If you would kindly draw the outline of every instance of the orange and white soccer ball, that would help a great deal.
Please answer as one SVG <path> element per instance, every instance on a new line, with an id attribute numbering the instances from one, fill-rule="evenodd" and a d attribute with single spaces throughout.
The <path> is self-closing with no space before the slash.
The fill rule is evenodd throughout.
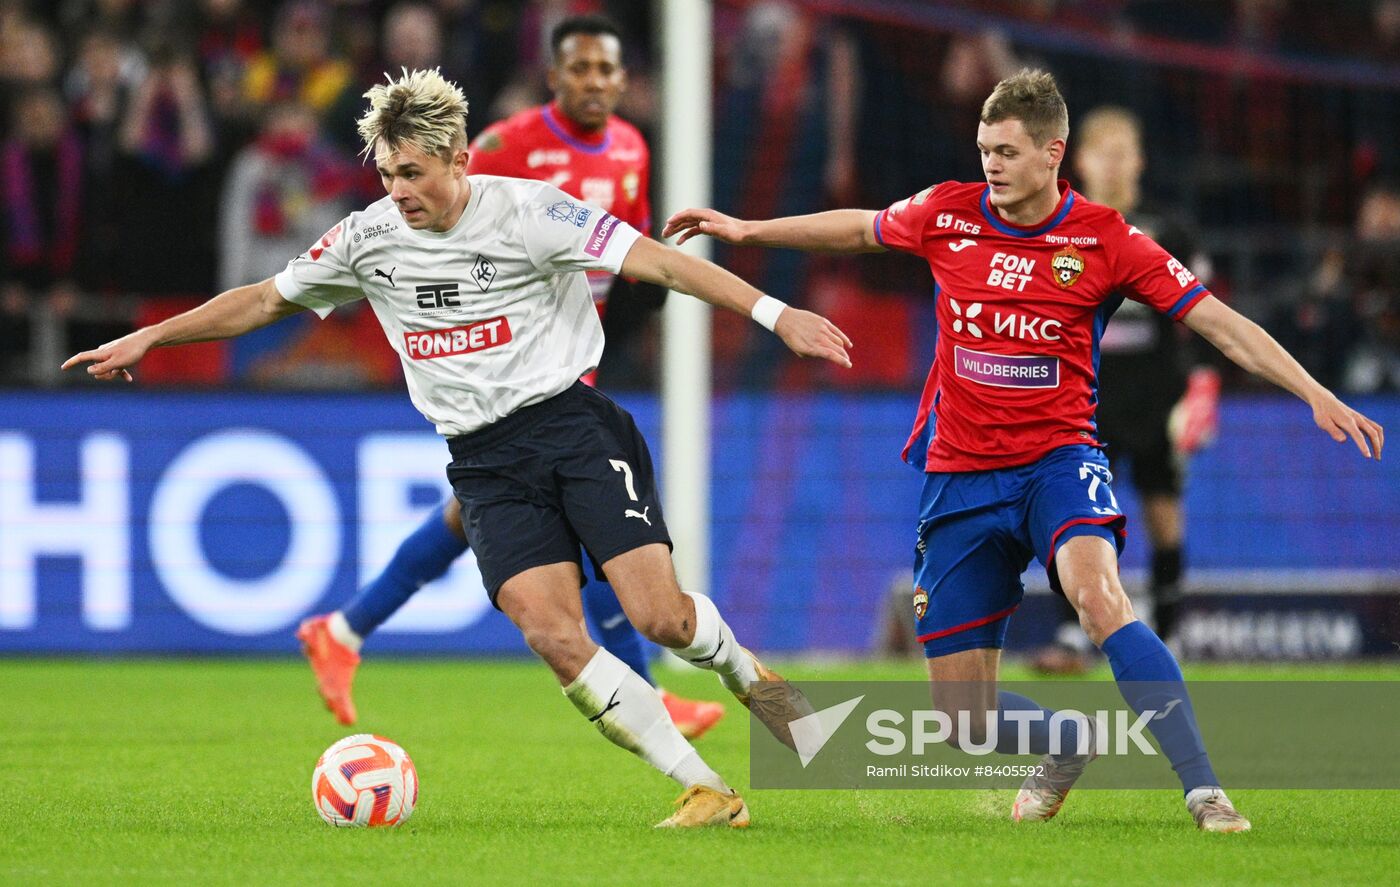
<path id="1" fill-rule="evenodd" d="M 320 757 L 313 772 L 312 797 L 317 811 L 325 822 L 338 827 L 375 827 L 400 825 L 409 819 L 416 805 L 418 794 L 418 781 L 415 766 L 403 748 L 385 737 L 369 734 L 357 734 L 345 738 L 330 746 Z"/>

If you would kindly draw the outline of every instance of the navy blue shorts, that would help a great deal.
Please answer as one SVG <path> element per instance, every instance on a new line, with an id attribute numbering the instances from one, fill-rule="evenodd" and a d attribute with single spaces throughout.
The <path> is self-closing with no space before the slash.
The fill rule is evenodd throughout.
<path id="1" fill-rule="evenodd" d="M 601 565 L 614 557 L 650 543 L 672 544 L 661 511 L 649 450 L 631 415 L 604 395 L 578 382 L 557 396 L 519 410 L 491 426 L 448 440 L 453 459 L 446 472 L 461 506 L 463 526 L 493 606 L 503 583 L 530 568 L 561 562 L 581 563 L 580 546 L 588 553 L 601 578 Z"/>
<path id="2" fill-rule="evenodd" d="M 1029 465 L 989 471 L 927 474 L 922 492 L 915 563 L 915 613 L 918 638 L 930 658 L 964 650 L 1002 647 L 1010 617 L 1025 593 L 1020 577 L 1033 557 L 1045 566 L 1052 588 L 1061 591 L 1052 560 L 1058 547 L 1073 536 L 1094 535 L 1109 539 L 1121 554 L 1126 522 L 1111 491 L 1109 465 L 1101 450 L 1083 444 L 1060 447 Z"/>

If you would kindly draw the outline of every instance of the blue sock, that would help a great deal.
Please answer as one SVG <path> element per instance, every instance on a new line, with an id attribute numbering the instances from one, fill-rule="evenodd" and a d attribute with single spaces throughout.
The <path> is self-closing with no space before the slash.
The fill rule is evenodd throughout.
<path id="1" fill-rule="evenodd" d="M 447 527 L 441 508 L 433 510 L 422 524 L 402 542 L 383 572 L 354 596 L 341 610 L 350 628 L 364 639 L 401 607 L 421 586 L 442 576 L 456 559 L 467 551 L 467 543 Z"/>
<path id="2" fill-rule="evenodd" d="M 609 584 L 595 577 L 590 558 L 585 557 L 584 569 L 587 582 L 582 591 L 582 598 L 585 611 L 592 623 L 602 646 L 627 665 L 649 684 L 656 686 L 650 671 L 651 646 L 641 636 L 627 618 L 615 593 Z"/>
<path id="3" fill-rule="evenodd" d="M 1122 627 L 1106 639 L 1102 646 L 1124 699 L 1138 715 L 1149 709 L 1167 713 L 1148 722 L 1148 727 L 1179 777 L 1186 793 L 1198 787 L 1219 785 L 1204 747 L 1190 699 L 1178 664 L 1169 649 L 1145 623 L 1134 621 Z"/>
<path id="4" fill-rule="evenodd" d="M 1050 752 L 1050 722 L 1053 712 L 1043 708 L 1027 697 L 1007 691 L 999 691 L 998 696 L 997 752 L 1003 754 L 1019 754 L 1019 738 L 1023 731 L 1027 733 L 1029 741 L 1028 751 L 1032 754 L 1042 755 Z M 1060 735 L 1059 751 L 1063 754 L 1073 754 L 1077 751 L 1078 725 L 1074 720 L 1066 719 L 1056 725 Z M 1008 711 L 1039 711 L 1044 713 L 1040 719 L 1026 721 L 1014 721 L 1006 716 Z"/>

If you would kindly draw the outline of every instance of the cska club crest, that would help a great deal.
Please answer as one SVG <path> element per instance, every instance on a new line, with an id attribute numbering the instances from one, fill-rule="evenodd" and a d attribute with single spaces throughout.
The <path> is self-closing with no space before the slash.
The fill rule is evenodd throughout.
<path id="1" fill-rule="evenodd" d="M 1085 269 L 1085 261 L 1082 255 L 1072 246 L 1067 246 L 1054 254 L 1050 265 L 1052 276 L 1055 283 L 1062 288 L 1072 287 L 1077 281 Z"/>
<path id="2" fill-rule="evenodd" d="M 921 620 L 927 610 L 928 600 L 928 596 L 925 590 L 918 586 L 916 587 L 913 599 L 914 611 L 916 620 Z"/>
<path id="3" fill-rule="evenodd" d="M 622 188 L 628 201 L 635 201 L 638 197 L 640 181 L 640 177 L 636 171 L 630 171 L 624 175 L 622 182 Z"/>

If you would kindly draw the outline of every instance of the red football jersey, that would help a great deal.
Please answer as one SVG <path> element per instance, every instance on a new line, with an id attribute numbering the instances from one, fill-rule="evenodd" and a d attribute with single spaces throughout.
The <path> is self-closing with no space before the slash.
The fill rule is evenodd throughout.
<path id="1" fill-rule="evenodd" d="M 925 471 L 952 472 L 994 469 L 1029 464 L 1055 448 L 1070 444 L 1099 445 L 1095 421 L 1099 343 L 1107 320 L 1126 296 L 1180 320 L 1209 292 L 1184 265 L 1110 208 L 1090 202 L 1061 181 L 1059 205 L 1045 221 L 1029 228 L 1012 224 L 994 214 L 985 183 L 942 183 L 896 203 L 875 215 L 875 237 L 884 246 L 924 256 L 935 280 L 936 351 L 904 458 Z"/>
<path id="2" fill-rule="evenodd" d="M 613 115 L 601 133 L 587 133 L 565 116 L 555 102 L 523 111 L 487 127 L 470 146 L 468 174 L 486 174 L 547 181 L 572 196 L 593 203 L 647 235 L 651 229 L 651 210 L 648 196 L 650 163 L 648 146 L 639 131 L 629 123 Z M 612 275 L 590 273 L 589 280 L 596 301 L 602 302 L 612 281 Z"/>

